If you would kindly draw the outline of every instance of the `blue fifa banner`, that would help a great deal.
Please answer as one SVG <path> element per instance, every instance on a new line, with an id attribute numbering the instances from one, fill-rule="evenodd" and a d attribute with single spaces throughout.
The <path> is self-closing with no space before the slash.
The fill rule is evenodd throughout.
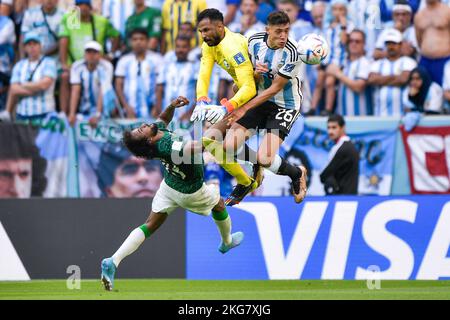
<path id="1" fill-rule="evenodd" d="M 310 197 L 300 205 L 295 205 L 292 198 L 258 197 L 249 198 L 240 204 L 229 209 L 232 220 L 233 231 L 242 231 L 246 234 L 243 243 L 223 256 L 217 249 L 221 239 L 212 219 L 187 212 L 187 279 L 347 279 L 450 279 L 450 199 L 446 196 L 361 197 L 353 196 L 332 196 L 327 197 Z"/>
<path id="2" fill-rule="evenodd" d="M 135 157 L 126 149 L 122 142 L 122 137 L 124 130 L 130 130 L 140 125 L 143 121 L 103 121 L 93 128 L 88 121 L 81 121 L 76 124 L 77 173 L 78 193 L 81 198 L 96 198 L 100 197 L 123 198 L 154 197 L 163 177 L 162 167 L 158 160 L 147 160 Z"/>
<path id="3" fill-rule="evenodd" d="M 358 194 L 365 195 L 373 194 L 378 195 L 390 195 L 393 177 L 396 136 L 397 130 L 388 131 L 361 133 L 349 135 L 360 154 L 360 173 L 358 189 Z M 328 155 L 334 143 L 328 137 L 327 132 L 322 130 L 305 125 L 304 132 L 294 144 L 291 150 L 286 156 L 287 158 L 294 157 L 298 153 L 302 153 L 311 172 L 309 191 L 309 195 L 325 195 L 323 184 L 320 181 L 320 174 L 328 164 Z"/>

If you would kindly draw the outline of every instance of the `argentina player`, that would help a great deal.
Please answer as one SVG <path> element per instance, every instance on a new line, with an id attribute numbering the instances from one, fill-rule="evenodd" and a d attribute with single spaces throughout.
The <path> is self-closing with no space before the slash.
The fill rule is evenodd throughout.
<path id="1" fill-rule="evenodd" d="M 235 110 L 227 116 L 228 123 L 232 124 L 231 129 L 225 138 L 224 145 L 226 150 L 237 150 L 243 145 L 250 135 L 250 129 L 267 129 L 257 153 L 257 160 L 258 164 L 277 174 L 289 176 L 292 180 L 293 192 L 297 203 L 302 202 L 306 194 L 306 168 L 302 166 L 296 167 L 280 157 L 277 153 L 279 148 L 290 131 L 294 123 L 300 115 L 300 108 L 302 100 L 301 85 L 299 70 L 302 62 L 297 52 L 297 43 L 288 37 L 290 26 L 289 17 L 283 12 L 273 12 L 268 18 L 266 32 L 258 33 L 249 38 L 249 53 L 255 70 L 254 74 L 258 92 L 256 97 L 240 108 Z M 231 195 L 231 204 L 240 202 L 248 192 L 237 185 Z"/>

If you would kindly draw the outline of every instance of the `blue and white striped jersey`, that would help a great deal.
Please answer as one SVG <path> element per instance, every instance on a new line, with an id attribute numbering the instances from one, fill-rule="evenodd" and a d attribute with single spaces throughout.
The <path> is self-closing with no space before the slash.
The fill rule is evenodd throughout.
<path id="1" fill-rule="evenodd" d="M 74 63 L 71 68 L 70 78 L 70 82 L 72 85 L 76 84 L 81 85 L 81 93 L 78 112 L 88 116 L 91 116 L 95 114 L 97 109 L 97 101 L 99 98 L 100 89 L 103 81 L 108 81 L 112 84 L 113 72 L 113 67 L 111 63 L 105 59 L 101 59 L 96 69 L 91 72 L 88 69 L 85 60 L 79 60 Z"/>
<path id="2" fill-rule="evenodd" d="M 157 84 L 164 85 L 164 93 L 162 105 L 163 109 L 170 105 L 171 101 L 175 99 L 179 96 L 185 96 L 190 102 L 189 104 L 181 108 L 176 108 L 174 116 L 174 120 L 178 120 L 181 116 L 191 108 L 196 99 L 196 84 L 199 68 L 199 62 L 185 61 L 186 62 L 171 61 L 163 66 L 157 80 Z"/>
<path id="3" fill-rule="evenodd" d="M 14 29 L 14 24 L 12 20 L 8 17 L 4 16 L 0 16 L 0 71 L 7 74 L 11 74 L 12 65 L 14 60 L 14 48 L 13 46 L 16 40 L 16 37 Z"/>
<path id="4" fill-rule="evenodd" d="M 347 24 L 347 29 L 342 31 L 340 24 L 339 24 L 334 27 L 330 27 L 326 28 L 324 32 L 325 38 L 329 46 L 329 54 L 326 59 L 326 64 L 332 63 L 342 67 L 344 64 L 347 58 L 346 46 L 341 42 L 341 32 L 345 32 L 350 33 L 354 28 L 353 23 L 349 21 Z"/>
<path id="5" fill-rule="evenodd" d="M 125 28 L 126 24 L 126 20 L 134 13 L 135 9 L 134 0 L 103 0 L 102 9 L 102 15 L 112 22 L 111 23 L 115 29 L 119 31 L 122 37 L 125 37 L 126 30 Z"/>
<path id="6" fill-rule="evenodd" d="M 339 88 L 337 109 L 338 113 L 344 116 L 360 116 L 371 115 L 373 111 L 371 89 L 367 86 L 363 93 L 357 93 L 341 82 Z M 370 72 L 371 62 L 366 56 L 363 56 L 358 59 L 353 61 L 347 61 L 347 62 L 343 70 L 345 76 L 353 80 L 361 79 L 363 80 L 367 80 Z"/>
<path id="7" fill-rule="evenodd" d="M 50 28 L 52 32 L 50 32 L 45 21 L 41 5 L 29 9 L 27 11 L 26 9 L 23 19 L 21 27 L 21 34 L 24 35 L 30 31 L 36 32 L 40 36 L 42 43 L 42 52 L 45 53 L 51 48 L 58 44 L 58 39 L 54 36 L 58 35 L 64 11 L 58 8 L 56 9 L 54 13 L 50 15 L 46 13 L 46 19 Z M 54 55 L 55 59 L 57 59 L 57 54 Z"/>
<path id="8" fill-rule="evenodd" d="M 134 53 L 130 53 L 123 56 L 119 61 L 116 67 L 115 76 L 124 78 L 124 92 L 127 103 L 135 110 L 137 118 L 149 118 L 151 115 L 150 111 L 154 103 L 156 83 L 160 63 L 163 59 L 156 59 L 154 54 L 147 52 L 145 59 L 142 61 L 138 61 Z"/>
<path id="9" fill-rule="evenodd" d="M 375 44 L 378 37 L 382 29 L 381 12 L 380 14 L 379 0 L 358 0 L 356 1 L 351 1 L 349 5 L 350 15 L 352 17 L 352 21 L 357 29 L 364 31 L 366 38 L 365 44 L 366 56 L 370 58 L 373 56 L 373 52 L 375 48 Z"/>
<path id="10" fill-rule="evenodd" d="M 55 110 L 55 104 L 54 93 L 55 83 L 57 76 L 57 69 L 55 60 L 53 58 L 41 56 L 40 60 L 38 60 L 31 62 L 27 59 L 22 59 L 14 66 L 11 79 L 11 84 L 22 84 L 28 82 L 32 82 L 34 83 L 39 81 L 46 77 L 50 77 L 54 80 L 51 86 L 46 90 L 31 96 L 21 98 L 17 106 L 17 114 L 23 116 L 32 116 L 41 115 Z M 33 75 L 32 76 L 33 70 L 35 70 Z M 40 64 L 38 63 L 42 60 Z"/>
<path id="11" fill-rule="evenodd" d="M 374 116 L 401 116 L 403 113 L 403 108 L 402 97 L 405 87 L 393 86 L 375 86 L 376 90 L 374 94 Z M 412 71 L 417 65 L 416 61 L 409 57 L 404 56 L 394 61 L 391 61 L 386 58 L 378 60 L 372 63 L 370 72 L 379 74 L 385 76 L 394 75 L 398 76 L 405 71 Z"/>
<path id="12" fill-rule="evenodd" d="M 263 79 L 257 84 L 258 94 L 271 86 L 275 76 L 281 76 L 290 80 L 285 87 L 269 100 L 273 102 L 277 105 L 289 109 L 300 109 L 303 97 L 301 91 L 301 79 L 299 72 L 302 62 L 297 52 L 297 43 L 292 39 L 288 39 L 287 43 L 284 48 L 280 48 L 275 50 L 270 48 L 267 43 L 268 34 L 264 32 L 256 34 L 249 38 L 249 42 L 248 48 L 251 60 L 254 67 L 258 63 L 266 63 L 270 72 L 263 74 Z"/>

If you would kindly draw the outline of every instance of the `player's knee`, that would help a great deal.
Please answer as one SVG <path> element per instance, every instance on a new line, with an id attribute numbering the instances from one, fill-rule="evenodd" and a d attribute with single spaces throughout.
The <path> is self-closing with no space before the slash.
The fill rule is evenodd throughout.
<path id="1" fill-rule="evenodd" d="M 257 156 L 257 160 L 258 164 L 259 164 L 264 167 L 270 167 L 272 163 L 273 160 L 272 157 L 266 154 L 262 153 L 258 153 Z"/>
<path id="2" fill-rule="evenodd" d="M 223 199 L 221 197 L 218 203 L 212 210 L 212 211 L 217 212 L 223 212 L 225 209 L 225 204 Z"/>

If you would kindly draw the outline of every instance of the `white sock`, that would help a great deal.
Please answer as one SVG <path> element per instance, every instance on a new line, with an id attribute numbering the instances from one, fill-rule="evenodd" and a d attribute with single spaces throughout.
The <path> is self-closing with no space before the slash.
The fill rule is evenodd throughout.
<path id="1" fill-rule="evenodd" d="M 131 254 L 138 249 L 139 246 L 143 243 L 145 239 L 145 235 L 143 231 L 138 227 L 138 228 L 134 229 L 126 239 L 120 247 L 112 257 L 114 263 L 116 267 L 118 267 L 121 261 L 127 256 Z"/>
<path id="2" fill-rule="evenodd" d="M 275 174 L 277 174 L 280 167 L 282 163 L 282 158 L 277 154 L 274 159 L 270 167 L 267 168 L 267 169 Z"/>
<path id="3" fill-rule="evenodd" d="M 226 219 L 222 220 L 214 220 L 220 233 L 222 240 L 226 245 L 228 245 L 232 242 L 231 231 L 231 220 L 229 216 Z"/>

